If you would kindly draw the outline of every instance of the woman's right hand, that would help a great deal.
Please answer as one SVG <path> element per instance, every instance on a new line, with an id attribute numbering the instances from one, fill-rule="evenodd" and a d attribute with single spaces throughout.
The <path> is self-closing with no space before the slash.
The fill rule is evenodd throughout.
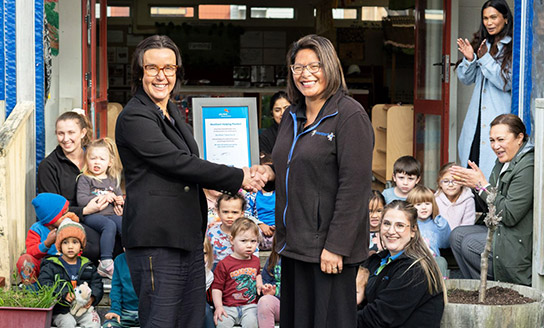
<path id="1" fill-rule="evenodd" d="M 457 41 L 458 49 L 464 56 L 469 62 L 472 62 L 474 58 L 474 50 L 471 45 L 468 39 L 465 38 L 464 41 L 462 38 L 458 38 Z"/>
<path id="2" fill-rule="evenodd" d="M 83 215 L 87 215 L 95 213 L 100 211 L 104 209 L 108 206 L 109 202 L 108 201 L 105 197 L 97 196 L 89 201 L 89 202 L 83 209 Z"/>
<path id="3" fill-rule="evenodd" d="M 256 165 L 251 168 L 245 167 L 243 169 L 244 174 L 244 178 L 242 184 L 242 188 L 250 192 L 257 192 L 261 190 L 266 184 L 270 179 L 269 170 L 273 173 L 272 169 L 268 167 L 268 171 L 264 166 Z"/>

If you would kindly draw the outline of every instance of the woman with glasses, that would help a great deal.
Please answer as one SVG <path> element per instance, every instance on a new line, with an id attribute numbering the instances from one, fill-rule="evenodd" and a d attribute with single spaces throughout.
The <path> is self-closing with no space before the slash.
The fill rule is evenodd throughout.
<path id="1" fill-rule="evenodd" d="M 240 169 L 212 163 L 199 158 L 198 149 L 190 128 L 183 120 L 178 109 L 170 100 L 171 93 L 180 85 L 182 78 L 181 56 L 177 46 L 166 36 L 154 35 L 141 41 L 134 52 L 132 63 L 132 86 L 133 96 L 118 117 L 116 128 L 116 142 L 125 171 L 126 187 L 126 199 L 123 218 L 123 239 L 134 287 L 139 297 L 139 319 L 142 327 L 202 327 L 205 305 L 205 277 L 202 246 L 207 219 L 207 204 L 202 188 L 214 189 L 236 194 L 241 186 L 256 191 L 264 184 L 250 175 L 249 168 Z"/>
<path id="2" fill-rule="evenodd" d="M 371 156 L 374 138 L 369 118 L 360 104 L 348 95 L 340 62 L 330 41 L 322 36 L 308 35 L 293 43 L 287 56 L 289 71 L 287 93 L 292 104 L 284 114 L 272 155 L 275 174 L 270 166 L 260 167 L 275 180 L 276 192 L 276 250 L 282 257 L 282 292 L 280 326 L 285 327 L 354 327 L 356 323 L 355 280 L 357 265 L 368 256 L 368 241 L 368 203 L 371 192 Z"/>
<path id="3" fill-rule="evenodd" d="M 479 167 L 472 163 L 470 169 L 455 166 L 450 169 L 454 179 L 460 184 L 473 189 L 476 195 L 476 200 L 487 210 L 486 203 L 490 186 L 496 188 L 497 194 L 494 202 L 498 214 L 502 219 L 494 234 L 492 249 L 489 255 L 488 278 L 500 281 L 526 285 L 531 285 L 532 267 L 533 200 L 534 180 L 534 147 L 528 140 L 525 125 L 518 116 L 511 114 L 503 114 L 492 120 L 489 138 L 491 147 L 497 158 L 495 165 L 488 181 Z M 462 226 L 453 230 L 450 236 L 450 245 L 456 260 L 464 277 L 468 279 L 478 279 L 480 275 L 480 255 L 485 247 L 487 232 L 487 227 L 481 223 L 473 226 Z"/>
<path id="4" fill-rule="evenodd" d="M 463 186 L 455 181 L 449 169 L 457 164 L 453 162 L 450 162 L 443 165 L 438 172 L 437 187 L 435 198 L 439 211 L 440 215 L 448 221 L 449 225 L 452 230 L 458 226 L 463 225 L 473 225 L 475 222 L 475 203 L 474 196 L 470 188 Z"/>
<path id="5" fill-rule="evenodd" d="M 363 263 L 362 267 L 368 269 L 368 281 L 358 281 L 358 288 L 361 292 L 362 300 L 358 299 L 360 309 L 357 314 L 357 327 L 440 327 L 446 297 L 443 279 L 437 264 L 430 252 L 418 229 L 417 214 L 416 208 L 404 201 L 395 200 L 384 208 L 380 229 L 380 242 L 384 250 L 373 255 Z"/>

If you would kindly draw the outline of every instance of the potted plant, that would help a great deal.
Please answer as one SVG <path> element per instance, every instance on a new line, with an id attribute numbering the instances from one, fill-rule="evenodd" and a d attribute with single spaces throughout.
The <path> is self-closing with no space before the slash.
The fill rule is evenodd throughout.
<path id="1" fill-rule="evenodd" d="M 66 286 L 71 287 L 71 284 L 57 278 L 52 286 L 40 286 L 39 284 L 34 288 L 30 288 L 26 286 L 18 286 L 5 288 L 0 288 L 0 319 L 1 317 L 0 327 L 27 327 L 46 328 L 51 326 L 51 320 L 53 307 L 57 304 L 62 291 Z"/>
<path id="2" fill-rule="evenodd" d="M 468 294 L 478 292 L 478 300 L 472 304 L 468 303 L 451 303 L 446 304 L 440 327 L 473 327 L 477 328 L 492 327 L 544 327 L 543 317 L 544 309 L 544 298 L 541 291 L 530 287 L 508 283 L 493 282 L 487 282 L 488 258 L 492 248 L 494 234 L 501 219 L 500 213 L 496 212 L 495 200 L 497 193 L 496 188 L 489 188 L 486 201 L 489 211 L 484 221 L 488 229 L 485 248 L 481 255 L 481 265 L 480 280 L 453 279 L 445 281 L 448 293 L 455 290 Z M 507 292 L 511 294 L 520 293 L 520 304 L 496 305 L 484 304 L 486 300 L 487 286 L 503 289 L 493 290 L 499 294 Z M 528 302 L 527 297 L 535 301 Z"/>

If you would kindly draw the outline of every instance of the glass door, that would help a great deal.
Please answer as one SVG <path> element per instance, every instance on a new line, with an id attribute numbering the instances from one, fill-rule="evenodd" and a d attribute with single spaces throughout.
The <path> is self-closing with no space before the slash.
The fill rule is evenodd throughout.
<path id="1" fill-rule="evenodd" d="M 437 175 L 440 165 L 448 160 L 449 93 L 450 71 L 450 24 L 451 0 L 416 0 L 416 41 L 415 64 L 414 115 L 414 155 L 421 162 L 423 169 L 422 180 L 426 186 L 435 188 Z"/>
<path id="2" fill-rule="evenodd" d="M 94 137 L 98 138 L 105 137 L 107 132 L 107 23 L 107 0 L 82 0 L 82 56 L 83 78 L 83 108 L 90 119 L 93 126 Z"/>

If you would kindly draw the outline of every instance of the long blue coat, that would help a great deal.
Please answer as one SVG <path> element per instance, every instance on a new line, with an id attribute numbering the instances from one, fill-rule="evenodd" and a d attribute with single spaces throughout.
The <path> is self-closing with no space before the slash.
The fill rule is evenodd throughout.
<path id="1" fill-rule="evenodd" d="M 501 75 L 501 63 L 488 53 L 480 58 L 475 58 L 470 63 L 465 57 L 457 69 L 458 79 L 464 84 L 469 85 L 475 82 L 475 87 L 471 99 L 464 121 L 458 144 L 459 157 L 461 166 L 466 167 L 469 157 L 471 147 L 476 129 L 478 114 L 478 109 L 481 95 L 481 116 L 480 139 L 480 150 L 479 167 L 488 179 L 495 163 L 496 156 L 493 152 L 490 146 L 489 141 L 490 124 L 493 119 L 499 115 L 511 112 L 511 74 L 509 71 L 506 85 Z M 511 43 L 511 37 L 507 36 L 498 43 L 499 55 L 506 44 Z"/>

